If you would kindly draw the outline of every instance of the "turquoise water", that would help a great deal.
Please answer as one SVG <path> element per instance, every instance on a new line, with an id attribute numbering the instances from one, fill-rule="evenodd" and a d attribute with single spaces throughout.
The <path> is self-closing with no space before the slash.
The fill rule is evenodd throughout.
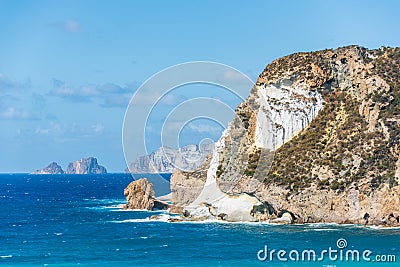
<path id="1" fill-rule="evenodd" d="M 377 229 L 351 225 L 344 226 L 330 225 L 291 225 L 287 226 L 252 223 L 171 223 L 165 222 L 169 215 L 161 212 L 123 211 L 118 207 L 124 203 L 123 189 L 132 179 L 129 174 L 87 175 L 15 175 L 0 175 L 0 203 L 1 207 L 0 224 L 0 266 L 400 266 L 400 229 Z M 257 259 L 257 252 L 267 245 L 269 249 L 289 251 L 295 249 L 301 252 L 306 249 L 312 249 L 318 252 L 329 247 L 337 250 L 337 241 L 340 237 L 346 239 L 348 246 L 344 249 L 372 250 L 371 260 L 375 255 L 395 255 L 397 262 L 391 263 L 331 261 L 326 257 L 323 262 L 283 262 L 277 260 L 276 255 L 272 262 L 268 259 L 262 262 Z M 148 217 L 155 214 L 160 214 L 162 219 L 158 221 L 149 221 Z"/>

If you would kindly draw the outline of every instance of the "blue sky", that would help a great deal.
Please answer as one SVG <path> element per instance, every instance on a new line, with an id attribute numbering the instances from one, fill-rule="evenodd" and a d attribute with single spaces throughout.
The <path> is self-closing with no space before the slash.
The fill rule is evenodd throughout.
<path id="1" fill-rule="evenodd" d="M 55 161 L 64 167 L 71 161 L 88 156 L 96 156 L 111 172 L 121 172 L 126 166 L 122 152 L 121 132 L 124 113 L 129 99 L 138 86 L 156 72 L 175 64 L 196 60 L 208 60 L 227 64 L 245 73 L 254 80 L 270 60 L 298 51 L 310 51 L 353 44 L 376 48 L 382 45 L 399 46 L 400 40 L 399 1 L 241 1 L 137 1 L 58 1 L 0 0 L 0 122 L 0 172 L 29 172 Z M 204 137 L 204 132 L 197 127 L 191 127 L 191 135 Z"/>

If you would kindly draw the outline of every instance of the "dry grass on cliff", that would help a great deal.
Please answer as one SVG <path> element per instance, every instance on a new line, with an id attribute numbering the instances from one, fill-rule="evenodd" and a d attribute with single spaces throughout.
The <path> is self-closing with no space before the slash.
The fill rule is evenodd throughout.
<path id="1" fill-rule="evenodd" d="M 348 91 L 332 88 L 332 81 L 328 74 L 332 70 L 327 70 L 327 66 L 331 66 L 337 52 L 328 50 L 312 53 L 298 53 L 275 61 L 266 68 L 261 76 L 261 80 L 272 82 L 281 75 L 295 71 L 300 78 L 311 78 L 307 74 L 310 69 L 310 64 L 316 64 L 327 73 L 325 80 L 317 89 L 324 97 L 325 101 L 324 108 L 306 129 L 276 151 L 274 163 L 265 181 L 266 184 L 276 184 L 284 186 L 294 192 L 301 190 L 315 184 L 320 188 L 329 188 L 333 190 L 343 190 L 350 185 L 357 186 L 359 181 L 367 179 L 371 190 L 387 183 L 391 186 L 398 184 L 394 178 L 396 157 L 393 148 L 399 145 L 400 133 L 399 121 L 400 107 L 400 48 L 384 48 L 379 50 L 367 51 L 361 48 L 349 47 L 339 49 L 339 52 L 354 49 L 358 49 L 363 64 L 373 63 L 374 67 L 367 75 L 378 75 L 389 84 L 391 90 L 387 93 L 378 91 L 366 96 L 362 99 L 356 97 Z M 368 123 L 359 110 L 362 101 L 367 101 L 371 99 L 373 104 L 378 103 L 380 108 L 378 120 L 383 122 L 383 126 L 373 131 L 368 131 Z M 316 171 L 322 168 L 329 171 L 325 179 L 321 179 L 322 175 Z M 391 137 L 386 138 L 382 127 L 387 127 Z M 357 165 L 354 159 L 355 156 L 361 158 L 361 162 Z M 374 58 L 368 57 L 369 52 Z M 345 59 L 343 65 L 350 59 Z"/>

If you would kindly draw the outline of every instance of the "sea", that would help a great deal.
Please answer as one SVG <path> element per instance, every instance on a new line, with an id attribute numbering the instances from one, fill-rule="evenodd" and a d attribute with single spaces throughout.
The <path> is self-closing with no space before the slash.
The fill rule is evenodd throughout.
<path id="1" fill-rule="evenodd" d="M 0 266 L 189 266 L 324 266 L 328 267 L 345 266 L 400 266 L 400 228 L 390 228 L 368 227 L 358 225 L 313 224 L 297 225 L 275 225 L 263 223 L 225 223 L 217 221 L 172 223 L 167 221 L 172 215 L 164 211 L 126 211 L 120 208 L 126 202 L 122 191 L 135 178 L 128 174 L 86 175 L 52 175 L 0 174 Z M 159 215 L 159 220 L 149 220 L 151 215 Z M 170 175 L 166 174 L 162 177 L 168 180 Z"/>

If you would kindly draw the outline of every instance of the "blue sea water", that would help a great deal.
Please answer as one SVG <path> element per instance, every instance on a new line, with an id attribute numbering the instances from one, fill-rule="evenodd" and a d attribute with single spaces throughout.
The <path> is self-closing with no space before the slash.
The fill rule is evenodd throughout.
<path id="1" fill-rule="evenodd" d="M 150 215 L 160 214 L 162 218 L 167 218 L 168 214 L 162 212 L 124 211 L 119 208 L 124 202 L 123 189 L 133 178 L 128 174 L 86 175 L 45 175 L 5 174 L 0 176 L 0 266 L 198 266 L 400 266 L 400 229 L 382 229 L 351 225 L 342 226 L 327 224 L 295 225 L 282 226 L 257 223 L 224 223 L 212 222 L 190 223 L 169 223 L 164 219 L 157 221 L 148 220 Z M 323 262 L 298 261 L 279 261 L 276 257 L 262 262 L 257 259 L 257 253 L 267 245 L 270 253 L 272 249 L 286 251 L 312 249 L 317 252 L 330 247 L 338 249 L 336 241 L 341 238 L 346 239 L 347 247 L 343 249 L 372 250 L 371 260 L 377 255 L 394 255 L 397 261 L 389 263 L 358 261 L 345 262 L 340 260 L 332 261 L 325 257 Z"/>

